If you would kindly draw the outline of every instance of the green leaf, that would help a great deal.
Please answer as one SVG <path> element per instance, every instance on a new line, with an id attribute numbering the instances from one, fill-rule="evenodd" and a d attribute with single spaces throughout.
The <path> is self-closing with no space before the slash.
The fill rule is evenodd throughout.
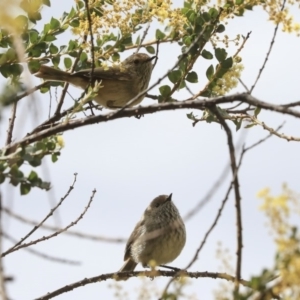
<path id="1" fill-rule="evenodd" d="M 231 68 L 233 64 L 233 60 L 232 57 L 230 57 L 225 60 L 221 62 L 221 64 L 222 68 L 229 69 Z"/>
<path id="2" fill-rule="evenodd" d="M 186 80 L 189 82 L 193 83 L 197 83 L 198 81 L 198 76 L 196 72 L 192 71 L 193 72 L 189 72 L 186 77 Z"/>
<path id="3" fill-rule="evenodd" d="M 73 20 L 69 23 L 71 27 L 75 27 L 73 28 L 79 27 L 80 23 L 79 19 L 75 19 Z"/>
<path id="4" fill-rule="evenodd" d="M 213 57 L 212 53 L 204 49 L 201 54 L 201 56 L 202 56 L 206 59 L 213 59 Z"/>
<path id="5" fill-rule="evenodd" d="M 168 75 L 169 80 L 173 83 L 175 84 L 177 82 L 181 79 L 182 75 L 181 71 L 179 70 L 173 70 L 175 71 L 171 71 Z"/>
<path id="6" fill-rule="evenodd" d="M 61 154 L 59 152 L 57 153 L 52 154 L 51 159 L 54 164 L 58 159 L 58 156 Z"/>
<path id="7" fill-rule="evenodd" d="M 4 170 L 8 167 L 7 166 L 6 162 L 2 161 L 0 163 L 0 172 L 6 171 Z"/>
<path id="8" fill-rule="evenodd" d="M 226 59 L 227 55 L 227 53 L 225 49 L 221 48 L 216 48 L 215 51 L 215 56 L 219 62 L 221 62 Z"/>
<path id="9" fill-rule="evenodd" d="M 112 56 L 111 56 L 113 61 L 116 62 L 114 61 L 119 61 L 120 60 L 120 56 L 119 53 L 115 52 L 115 54 L 114 52 Z"/>
<path id="10" fill-rule="evenodd" d="M 125 45 L 132 45 L 132 37 L 133 36 L 129 35 L 128 36 L 122 39 L 122 43 Z"/>
<path id="11" fill-rule="evenodd" d="M 243 128 L 247 129 L 257 125 L 258 124 L 252 123 L 247 125 Z"/>
<path id="12" fill-rule="evenodd" d="M 50 28 L 54 30 L 59 28 L 60 27 L 60 23 L 59 20 L 56 19 L 52 17 L 50 21 Z"/>
<path id="13" fill-rule="evenodd" d="M 56 143 L 54 142 L 49 142 L 51 141 L 47 142 L 46 146 L 49 151 L 53 151 L 56 147 Z"/>
<path id="14" fill-rule="evenodd" d="M 216 19 L 218 17 L 219 13 L 219 11 L 218 10 L 214 8 L 210 8 L 209 12 L 208 12 L 212 18 L 212 19 Z"/>
<path id="15" fill-rule="evenodd" d="M 19 64 L 12 64 L 11 66 L 10 64 L 10 69 L 11 75 L 16 76 L 22 75 L 21 74 L 23 71 L 23 66 Z"/>
<path id="16" fill-rule="evenodd" d="M 86 53 L 87 52 L 82 52 L 80 56 L 80 61 L 82 62 L 87 61 L 88 57 Z"/>
<path id="17" fill-rule="evenodd" d="M 153 46 L 147 46 L 146 48 L 147 52 L 151 54 L 155 54 L 155 50 Z"/>
<path id="18" fill-rule="evenodd" d="M 35 29 L 34 31 L 33 29 L 29 31 L 29 39 L 32 44 L 33 44 L 38 41 L 39 34 Z"/>
<path id="19" fill-rule="evenodd" d="M 38 178 L 39 180 L 39 178 L 36 172 L 32 170 L 28 176 L 29 177 L 27 177 L 30 182 L 35 182 Z"/>
<path id="20" fill-rule="evenodd" d="M 7 61 L 14 61 L 17 57 L 16 52 L 13 48 L 9 48 L 6 53 L 6 55 L 5 53 Z"/>
<path id="21" fill-rule="evenodd" d="M 37 61 L 29 61 L 28 64 L 29 71 L 32 73 L 34 73 L 38 72 L 38 71 L 40 68 L 40 63 Z"/>
<path id="22" fill-rule="evenodd" d="M 192 44 L 192 40 L 190 36 L 186 36 L 183 38 L 183 42 L 186 46 L 190 46 Z"/>
<path id="23" fill-rule="evenodd" d="M 23 177 L 23 173 L 21 171 L 20 172 L 18 167 L 15 163 L 14 165 L 12 165 L 10 170 L 9 173 L 14 177 L 18 178 Z"/>
<path id="24" fill-rule="evenodd" d="M 162 86 L 159 88 L 160 94 L 164 97 L 170 96 L 169 95 L 171 91 L 171 90 L 170 86 L 166 85 L 163 86 Z"/>
<path id="25" fill-rule="evenodd" d="M 50 88 L 48 87 L 41 87 L 40 90 L 41 93 L 45 93 L 49 92 Z"/>
<path id="26" fill-rule="evenodd" d="M 59 67 L 58 66 L 60 62 L 60 58 L 61 57 L 57 56 L 52 58 L 52 62 L 55 67 Z"/>
<path id="27" fill-rule="evenodd" d="M 54 35 L 52 35 L 48 34 L 42 39 L 46 42 L 51 42 L 57 39 L 56 38 Z"/>
<path id="28" fill-rule="evenodd" d="M 51 5 L 50 0 L 42 0 L 42 3 L 45 5 L 50 7 Z"/>
<path id="29" fill-rule="evenodd" d="M 31 157 L 33 158 L 29 161 L 28 162 L 31 166 L 36 167 L 41 165 L 41 158 L 37 157 Z"/>
<path id="30" fill-rule="evenodd" d="M 51 42 L 49 49 L 51 54 L 57 54 L 59 50 L 58 47 L 57 47 L 53 44 Z"/>
<path id="31" fill-rule="evenodd" d="M 159 40 L 164 39 L 166 35 L 161 31 L 158 29 L 156 31 L 156 39 Z"/>
<path id="32" fill-rule="evenodd" d="M 20 188 L 21 195 L 26 195 L 30 192 L 31 188 L 30 184 L 25 183 L 21 183 Z"/>
<path id="33" fill-rule="evenodd" d="M 236 131 L 238 131 L 241 127 L 242 123 L 242 119 L 238 120 L 234 121 L 234 122 L 236 125 Z"/>
<path id="34" fill-rule="evenodd" d="M 1 172 L 0 173 L 0 184 L 2 184 L 5 180 L 6 179 L 5 175 Z"/>
<path id="35" fill-rule="evenodd" d="M 235 3 L 236 5 L 240 5 L 244 3 L 244 0 L 236 0 Z"/>
<path id="36" fill-rule="evenodd" d="M 211 15 L 209 13 L 205 12 L 202 14 L 202 16 L 206 22 L 210 22 L 211 18 Z"/>
<path id="37" fill-rule="evenodd" d="M 141 40 L 140 36 L 138 36 L 135 43 L 137 45 L 139 45 Z"/>
<path id="38" fill-rule="evenodd" d="M 49 32 L 50 28 L 50 24 L 48 23 L 47 22 L 44 26 L 43 33 L 46 34 Z"/>
<path id="39" fill-rule="evenodd" d="M 46 190 L 50 190 L 51 184 L 50 186 L 50 182 L 42 182 L 37 186 L 40 188 Z"/>
<path id="40" fill-rule="evenodd" d="M 254 111 L 254 115 L 257 119 L 258 114 L 261 112 L 261 107 L 256 107 Z"/>
<path id="41" fill-rule="evenodd" d="M 206 76 L 210 81 L 213 76 L 214 74 L 214 69 L 213 65 L 210 65 L 206 72 Z"/>
<path id="42" fill-rule="evenodd" d="M 216 32 L 221 33 L 225 31 L 225 26 L 223 24 L 219 24 L 219 25 L 216 30 Z"/>
<path id="43" fill-rule="evenodd" d="M 71 58 L 67 57 L 65 57 L 64 60 L 64 64 L 66 68 L 66 69 L 70 69 L 72 65 L 72 61 Z"/>

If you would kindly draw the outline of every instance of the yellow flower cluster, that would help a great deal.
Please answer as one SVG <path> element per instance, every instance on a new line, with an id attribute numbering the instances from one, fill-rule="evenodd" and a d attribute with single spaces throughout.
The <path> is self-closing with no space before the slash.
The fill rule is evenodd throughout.
<path id="1" fill-rule="evenodd" d="M 273 290 L 277 294 L 281 294 L 283 299 L 300 299 L 300 236 L 297 230 L 297 226 L 292 225 L 290 219 L 293 213 L 299 214 L 300 200 L 299 202 L 300 196 L 295 194 L 285 186 L 283 186 L 283 192 L 278 196 L 271 195 L 268 188 L 264 189 L 258 193 L 258 197 L 262 199 L 263 203 L 260 207 L 266 214 L 268 218 L 270 227 L 275 237 L 275 243 L 277 247 L 277 251 L 275 271 L 279 272 L 280 277 Z M 299 219 L 299 216 L 295 219 Z"/>
<path id="2" fill-rule="evenodd" d="M 185 17 L 181 14 L 181 10 L 172 7 L 172 2 L 169 0 L 152 0 L 146 1 L 142 0 L 114 1 L 105 1 L 103 5 L 103 0 L 90 0 L 89 2 L 90 8 L 101 12 L 101 17 L 95 13 L 91 14 L 92 20 L 92 26 L 93 32 L 101 34 L 105 33 L 109 33 L 114 29 L 118 29 L 123 34 L 132 33 L 135 26 L 147 23 L 155 19 L 161 22 L 167 21 L 166 25 L 180 29 L 181 29 L 185 21 Z M 88 33 L 88 22 L 84 12 L 82 12 L 80 26 L 73 31 L 73 32 L 78 34 L 83 32 Z"/>
<path id="3" fill-rule="evenodd" d="M 238 79 L 239 79 L 244 68 L 244 66 L 240 63 L 236 61 L 233 65 L 231 69 L 223 75 L 223 77 L 219 79 L 218 80 L 216 84 L 213 88 L 214 97 L 215 96 L 219 96 L 227 94 L 230 91 L 238 85 Z"/>
<path id="4" fill-rule="evenodd" d="M 262 7 L 262 9 L 266 11 L 269 16 L 269 20 L 274 22 L 276 24 L 282 24 L 282 30 L 286 32 L 291 32 L 289 33 L 295 32 L 298 36 L 300 33 L 300 24 L 294 20 L 294 15 L 289 11 L 298 11 L 296 5 L 300 6 L 300 0 L 290 0 L 286 1 L 284 8 L 282 10 L 282 1 L 278 0 L 267 0 L 263 1 L 259 0 L 245 0 L 240 4 L 236 4 L 230 9 L 226 10 L 226 9 L 222 12 L 221 20 L 230 19 L 234 18 L 235 14 L 239 15 L 242 10 L 246 10 L 247 8 L 258 7 Z M 220 7 L 224 7 L 228 0 L 218 0 L 216 4 Z"/>

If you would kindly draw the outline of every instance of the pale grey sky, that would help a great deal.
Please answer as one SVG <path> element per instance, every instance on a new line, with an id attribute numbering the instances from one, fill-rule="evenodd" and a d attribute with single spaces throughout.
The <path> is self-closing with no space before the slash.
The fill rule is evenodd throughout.
<path id="1" fill-rule="evenodd" d="M 76 219 L 86 205 L 93 189 L 97 189 L 97 193 L 89 211 L 74 229 L 100 235 L 127 238 L 149 202 L 158 195 L 173 193 L 173 199 L 183 216 L 195 206 L 215 181 L 229 160 L 229 156 L 225 132 L 216 124 L 199 123 L 194 128 L 186 116 L 191 110 L 180 110 L 147 115 L 140 119 L 129 118 L 82 128 L 64 133 L 65 146 L 57 163 L 47 163 L 47 168 L 39 171 L 50 178 L 53 188 L 50 197 L 57 202 L 65 193 L 73 180 L 73 173 L 78 172 L 76 188 L 58 211 L 64 226 Z M 272 266 L 274 254 L 274 246 L 265 226 L 265 216 L 258 210 L 259 202 L 255 195 L 260 189 L 269 186 L 275 194 L 280 192 L 282 183 L 286 182 L 293 189 L 299 192 L 300 144 L 273 137 L 246 155 L 240 174 L 244 241 L 242 277 L 246 279 L 260 272 L 262 268 Z M 4 260 L 6 274 L 15 276 L 15 281 L 8 286 L 9 296 L 15 300 L 32 299 L 84 278 L 117 271 L 123 263 L 124 244 L 97 243 L 61 235 L 55 238 L 32 247 L 52 255 L 82 261 L 82 266 L 69 266 L 43 260 L 24 251 L 18 251 L 7 256 Z M 299 68 L 300 64 L 299 47 L 299 38 L 279 32 L 266 68 L 254 92 L 254 96 L 262 100 L 275 103 L 286 103 L 299 100 Z M 252 85 L 263 62 L 272 37 L 274 25 L 268 21 L 267 14 L 255 8 L 253 12 L 246 12 L 246 18 L 236 18 L 225 28 L 228 35 L 252 33 L 241 54 L 245 68 L 241 78 L 248 86 Z M 220 263 L 216 258 L 216 245 L 219 240 L 229 250 L 235 267 L 236 236 L 234 198 L 232 194 L 217 226 L 209 238 L 197 261 L 190 270 L 216 272 Z M 191 259 L 215 217 L 231 178 L 227 178 L 222 186 L 201 212 L 187 222 L 187 243 L 181 254 L 170 266 L 185 267 Z M 11 202 L 15 211 L 35 220 L 41 220 L 49 210 L 49 197 L 47 193 L 34 190 L 27 196 L 20 196 L 18 189 L 2 188 L 4 203 L 9 206 Z M 34 99 L 23 99 L 19 111 L 23 116 L 17 118 L 16 128 L 19 137 L 46 117 L 50 97 L 37 92 Z M 61 300 L 78 299 L 114 299 L 113 280 L 82 287 L 56 298 Z M 212 289 L 216 288 L 221 280 L 208 279 L 191 280 L 184 290 L 188 294 L 194 294 L 196 299 L 213 300 Z M 300 136 L 299 120 L 275 113 L 263 112 L 258 117 L 275 128 L 285 120 L 284 134 Z M 152 78 L 152 83 L 172 66 L 180 50 L 175 47 L 161 45 L 159 59 Z M 65 0 L 42 10 L 46 22 L 52 16 L 59 18 L 63 10 L 67 11 L 73 0 Z M 21 238 L 31 227 L 8 219 L 4 225 L 14 237 Z M 137 290 L 145 283 L 140 279 L 131 279 L 121 284 L 130 294 L 129 299 L 138 299 Z M 249 145 L 268 134 L 262 128 L 253 127 L 246 136 L 246 144 Z M 5 109 L 2 120 L 2 142 L 5 136 L 9 109 Z M 150 282 L 161 292 L 167 280 L 162 277 Z M 197 66 L 200 76 L 211 62 L 201 60 Z M 232 126 L 235 142 L 239 139 L 242 130 L 236 133 Z M 33 102 L 40 115 L 35 119 L 33 115 Z M 82 91 L 72 88 L 72 94 L 77 98 Z M 156 28 L 152 27 L 146 40 L 151 39 Z M 42 236 L 46 232 L 38 231 L 32 238 Z M 244 92 L 243 87 L 239 86 L 234 92 Z M 151 100 L 144 100 L 143 105 L 152 104 Z M 202 75 L 199 82 L 205 84 L 205 79 Z M 234 48 L 229 48 L 229 54 L 234 54 Z M 185 94 L 178 93 L 178 99 L 183 98 Z M 11 245 L 5 241 L 4 249 Z M 39 83 L 38 79 L 32 78 L 35 84 Z M 151 93 L 157 93 L 157 87 Z M 52 98 L 56 97 L 53 89 Z M 194 113 L 200 115 L 200 110 Z"/>

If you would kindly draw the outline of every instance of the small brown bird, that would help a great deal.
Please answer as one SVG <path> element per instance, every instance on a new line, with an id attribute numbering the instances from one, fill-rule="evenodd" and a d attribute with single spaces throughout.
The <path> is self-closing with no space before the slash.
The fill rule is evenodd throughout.
<path id="1" fill-rule="evenodd" d="M 186 242 L 186 235 L 185 226 L 178 210 L 172 200 L 172 194 L 168 195 L 162 195 L 155 198 L 146 209 L 141 219 L 135 227 L 126 245 L 125 254 L 124 258 L 125 262 L 119 272 L 128 271 L 133 271 L 138 263 L 141 263 L 145 268 L 151 260 L 155 261 L 156 265 L 166 264 L 176 259 L 181 252 Z"/>
<path id="2" fill-rule="evenodd" d="M 94 69 L 93 76 L 93 82 L 97 81 L 100 82 L 102 87 L 99 90 L 98 95 L 94 100 L 102 106 L 113 109 L 122 107 L 135 97 L 140 93 L 147 89 L 150 80 L 153 67 L 151 61 L 157 56 L 150 57 L 146 54 L 141 53 L 137 53 L 130 56 L 119 65 L 106 68 L 99 67 Z M 74 73 L 69 73 L 43 65 L 42 65 L 37 73 L 33 74 L 37 77 L 50 81 L 59 81 L 71 83 L 73 85 L 82 89 L 86 88 L 90 82 L 91 69 L 82 70 Z M 141 95 L 130 106 L 138 105 L 143 99 L 145 95 Z"/>

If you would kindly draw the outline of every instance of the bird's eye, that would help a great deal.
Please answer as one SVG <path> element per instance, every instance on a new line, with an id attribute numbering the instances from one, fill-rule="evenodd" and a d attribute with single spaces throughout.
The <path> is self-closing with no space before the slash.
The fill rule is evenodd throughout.
<path id="1" fill-rule="evenodd" d="M 160 205 L 160 203 L 158 203 L 154 205 L 156 206 L 154 207 L 159 207 Z"/>
<path id="2" fill-rule="evenodd" d="M 134 62 L 134 64 L 139 64 L 139 60 L 137 59 L 135 59 Z"/>

